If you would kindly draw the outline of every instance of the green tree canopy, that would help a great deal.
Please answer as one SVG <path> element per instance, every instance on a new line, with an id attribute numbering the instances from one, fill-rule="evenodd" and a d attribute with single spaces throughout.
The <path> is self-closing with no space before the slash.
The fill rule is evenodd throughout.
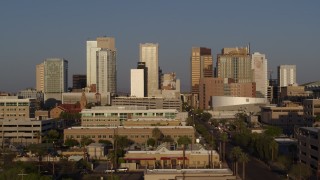
<path id="1" fill-rule="evenodd" d="M 69 139 L 66 139 L 64 144 L 67 146 L 71 147 L 79 145 L 79 142 L 77 140 L 68 138 Z"/>
<path id="2" fill-rule="evenodd" d="M 156 127 L 152 130 L 152 137 L 155 139 L 156 143 L 157 146 L 159 140 L 160 142 L 164 136 L 160 129 Z"/>
<path id="3" fill-rule="evenodd" d="M 187 136 L 180 136 L 177 141 L 179 145 L 187 145 L 192 143 L 192 140 Z"/>
<path id="4" fill-rule="evenodd" d="M 268 126 L 264 132 L 264 134 L 268 136 L 275 137 L 280 136 L 282 133 L 282 129 L 280 127 L 272 126 Z"/>
<path id="5" fill-rule="evenodd" d="M 294 177 L 296 179 L 307 179 L 312 175 L 312 171 L 311 171 L 310 167 L 302 163 L 297 164 L 293 165 L 289 172 L 290 177 Z"/>
<path id="6" fill-rule="evenodd" d="M 125 136 L 117 136 L 119 135 L 115 136 L 115 140 L 117 144 L 117 148 L 120 149 L 124 149 L 128 147 L 133 144 L 133 141 L 127 138 L 129 137 Z"/>
<path id="7" fill-rule="evenodd" d="M 85 136 L 86 137 L 82 137 L 80 141 L 81 146 L 88 146 L 90 144 L 96 142 L 90 138 Z"/>
<path id="8" fill-rule="evenodd" d="M 153 138 L 149 138 L 147 141 L 147 145 L 150 146 L 154 147 L 155 143 L 155 140 Z"/>

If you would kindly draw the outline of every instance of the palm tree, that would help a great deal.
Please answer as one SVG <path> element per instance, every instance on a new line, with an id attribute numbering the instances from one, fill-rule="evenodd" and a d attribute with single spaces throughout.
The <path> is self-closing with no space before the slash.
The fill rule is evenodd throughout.
<path id="1" fill-rule="evenodd" d="M 221 142 L 223 143 L 222 152 L 222 162 L 226 161 L 225 160 L 225 148 L 226 142 L 228 139 L 227 134 L 226 133 L 222 133 L 220 137 Z"/>
<path id="2" fill-rule="evenodd" d="M 278 145 L 275 140 L 271 140 L 269 146 L 271 150 L 271 160 L 274 161 L 275 155 L 275 151 L 276 153 L 278 149 Z"/>
<path id="3" fill-rule="evenodd" d="M 234 170 L 233 168 L 234 172 L 234 173 L 237 177 L 238 173 L 238 164 L 239 158 L 242 152 L 242 149 L 238 146 L 234 147 L 231 151 L 230 156 L 234 164 Z"/>
<path id="4" fill-rule="evenodd" d="M 152 136 L 155 140 L 156 141 L 156 145 L 158 145 L 158 141 L 160 141 L 163 137 L 164 136 L 160 129 L 156 127 L 156 129 L 155 127 L 152 131 Z"/>
<path id="5" fill-rule="evenodd" d="M 248 155 L 247 154 L 242 152 L 239 157 L 239 162 L 242 162 L 242 179 L 244 180 L 245 178 L 245 165 L 249 160 Z"/>
<path id="6" fill-rule="evenodd" d="M 187 136 L 181 136 L 177 141 L 179 145 L 183 145 L 183 168 L 185 168 L 185 155 L 186 145 L 191 144 L 192 142 L 192 140 Z"/>

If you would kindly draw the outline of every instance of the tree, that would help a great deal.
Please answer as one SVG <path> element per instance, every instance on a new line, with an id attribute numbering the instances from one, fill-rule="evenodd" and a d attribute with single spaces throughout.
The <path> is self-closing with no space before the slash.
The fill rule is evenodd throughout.
<path id="1" fill-rule="evenodd" d="M 111 146 L 112 148 L 112 142 L 108 140 L 102 139 L 101 138 L 98 142 L 106 145 L 107 146 Z"/>
<path id="2" fill-rule="evenodd" d="M 245 165 L 249 160 L 248 155 L 246 153 L 242 152 L 239 157 L 239 162 L 242 162 L 242 180 L 246 179 L 245 178 Z"/>
<path id="3" fill-rule="evenodd" d="M 186 145 L 191 144 L 192 142 L 192 140 L 187 136 L 180 136 L 177 141 L 179 145 L 182 145 L 183 147 L 183 168 L 185 168 L 185 155 Z"/>
<path id="4" fill-rule="evenodd" d="M 271 151 L 271 159 L 273 162 L 278 151 L 278 143 L 274 140 L 272 139 L 269 144 L 269 147 Z"/>
<path id="5" fill-rule="evenodd" d="M 224 163 L 225 159 L 225 150 L 226 152 L 225 147 L 226 143 L 228 139 L 227 134 L 225 133 L 221 133 L 220 137 L 220 141 L 223 143 L 222 152 L 222 160 Z"/>
<path id="6" fill-rule="evenodd" d="M 155 140 L 153 138 L 149 138 L 147 141 L 147 145 L 150 146 L 154 147 L 155 143 Z"/>
<path id="7" fill-rule="evenodd" d="M 309 166 L 308 166 L 304 164 L 301 163 L 293 165 L 290 171 L 289 170 L 289 174 L 290 176 L 295 178 L 296 179 L 308 179 L 312 174 L 312 172 Z"/>
<path id="8" fill-rule="evenodd" d="M 156 145 L 158 145 L 158 142 L 161 141 L 164 136 L 160 129 L 156 127 L 156 129 L 155 127 L 152 131 L 152 136 L 155 140 L 156 141 Z"/>
<path id="9" fill-rule="evenodd" d="M 95 142 L 95 141 L 88 137 L 85 136 L 81 138 L 80 142 L 81 146 L 88 146 L 90 144 Z"/>
<path id="10" fill-rule="evenodd" d="M 122 150 L 128 147 L 133 144 L 133 141 L 127 138 L 129 137 L 125 136 L 122 136 L 116 135 L 114 140 L 115 140 L 116 145 L 117 143 L 117 149 L 122 149 Z"/>
<path id="11" fill-rule="evenodd" d="M 282 129 L 278 127 L 274 126 L 268 126 L 266 130 L 264 132 L 265 135 L 273 137 L 276 137 L 282 134 Z"/>
<path id="12" fill-rule="evenodd" d="M 200 118 L 201 118 L 202 121 L 207 122 L 212 118 L 212 115 L 210 113 L 206 112 L 202 113 Z"/>
<path id="13" fill-rule="evenodd" d="M 58 140 L 60 135 L 59 132 L 56 130 L 53 129 L 49 131 L 45 137 L 45 138 L 47 142 L 47 143 L 51 143 L 57 140 L 57 138 Z"/>
<path id="14" fill-rule="evenodd" d="M 69 138 L 67 139 L 66 139 L 64 144 L 67 146 L 71 147 L 79 145 L 79 142 L 78 141 L 74 139 Z"/>
<path id="15" fill-rule="evenodd" d="M 165 137 L 161 140 L 164 142 L 170 142 L 168 143 L 174 142 L 174 141 L 171 136 L 163 136 Z"/>
<path id="16" fill-rule="evenodd" d="M 242 149 L 238 146 L 235 147 L 231 150 L 230 157 L 232 159 L 234 166 L 234 173 L 237 177 L 238 173 L 238 164 L 239 158 L 242 152 Z"/>

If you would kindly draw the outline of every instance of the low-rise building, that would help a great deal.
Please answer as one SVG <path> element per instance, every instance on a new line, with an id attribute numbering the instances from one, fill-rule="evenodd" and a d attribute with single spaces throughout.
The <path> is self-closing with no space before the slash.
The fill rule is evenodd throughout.
<path id="1" fill-rule="evenodd" d="M 81 122 L 82 126 L 90 127 L 101 126 L 106 126 L 115 127 L 121 125 L 126 121 L 130 119 L 149 118 L 168 119 L 172 119 L 170 120 L 176 119 L 178 112 L 176 109 L 146 109 L 146 107 L 140 106 L 102 106 L 98 107 L 94 107 L 91 109 L 83 109 L 81 112 Z"/>
<path id="2" fill-rule="evenodd" d="M 268 106 L 261 107 L 261 119 L 262 123 L 270 125 L 277 126 L 283 129 L 284 134 L 292 135 L 295 127 L 309 126 L 312 125 L 312 122 L 306 121 L 303 118 L 303 107 L 301 106 L 291 106 L 289 105 L 284 107 Z"/>
<path id="3" fill-rule="evenodd" d="M 108 140 L 112 142 L 115 135 L 126 136 L 131 140 L 137 143 L 141 144 L 145 144 L 149 138 L 152 138 L 152 130 L 156 127 L 160 129 L 164 136 L 168 136 L 176 141 L 181 136 L 188 136 L 194 143 L 195 139 L 195 129 L 191 126 L 136 126 L 126 127 L 122 126 L 112 127 L 85 127 L 72 127 L 64 130 L 64 140 L 71 138 L 76 140 L 80 143 L 81 138 L 86 137 L 90 138 L 96 142 L 100 140 Z"/>
<path id="4" fill-rule="evenodd" d="M 47 134 L 48 131 L 52 129 L 56 126 L 56 122 L 53 119 L 43 120 L 28 119 L 18 120 L 5 119 L 1 121 L 0 122 L 1 132 L 0 137 L 0 141 L 6 143 L 16 143 L 27 144 L 40 143 L 43 141 L 43 137 Z"/>
<path id="5" fill-rule="evenodd" d="M 183 156 L 183 149 L 178 150 L 174 149 L 171 150 L 171 144 L 167 143 L 164 143 L 158 146 L 156 150 L 138 151 L 128 151 L 125 155 L 124 160 L 128 163 L 134 163 L 137 165 L 137 169 L 146 169 L 144 168 L 151 169 L 175 169 L 183 167 L 183 159 L 185 159 L 185 168 L 207 168 L 213 166 L 217 168 L 221 168 L 221 163 L 219 159 L 219 154 L 214 150 L 207 150 L 200 144 L 189 144 L 185 151 L 185 156 Z"/>
<path id="6" fill-rule="evenodd" d="M 113 97 L 112 100 L 111 104 L 114 106 L 146 106 L 148 110 L 149 109 L 175 109 L 179 111 L 181 111 L 182 110 L 180 98 L 174 98 L 154 97 Z"/>
<path id="7" fill-rule="evenodd" d="M 18 96 L 0 96 L 0 119 L 11 119 L 13 120 L 35 118 L 36 100 L 34 99 L 19 99 Z"/>
<path id="8" fill-rule="evenodd" d="M 305 99 L 303 102 L 304 115 L 304 119 L 307 121 L 315 122 L 317 116 L 320 116 L 320 99 Z"/>
<path id="9" fill-rule="evenodd" d="M 107 154 L 107 149 L 105 144 L 99 143 L 92 143 L 86 147 L 88 155 L 89 155 L 89 158 L 94 159 L 100 159 L 104 158 Z"/>
<path id="10" fill-rule="evenodd" d="M 147 180 L 155 180 L 164 179 L 162 180 L 176 179 L 197 180 L 201 179 L 202 180 L 235 180 L 237 179 L 230 169 L 155 169 L 151 170 L 147 169 L 144 174 L 144 179 Z"/>

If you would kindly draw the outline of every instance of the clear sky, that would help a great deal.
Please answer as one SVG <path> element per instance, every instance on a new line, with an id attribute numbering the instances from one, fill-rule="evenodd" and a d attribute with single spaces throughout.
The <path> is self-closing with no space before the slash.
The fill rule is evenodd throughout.
<path id="1" fill-rule="evenodd" d="M 176 72 L 181 81 L 182 90 L 188 91 L 190 84 L 190 54 L 192 46 L 201 46 L 211 48 L 216 64 L 216 55 L 224 47 L 246 46 L 250 41 L 252 52 L 256 51 L 266 54 L 268 61 L 269 69 L 273 70 L 273 77 L 276 77 L 276 67 L 281 64 L 297 64 L 297 83 L 319 80 L 320 58 L 320 1 L 274 0 L 263 1 L 253 0 L 249 1 L 183 0 L 145 1 L 133 0 L 98 1 L 90 0 L 47 1 L 25 0 L 0 1 L 0 91 L 15 92 L 28 87 L 35 87 L 35 67 L 46 58 L 55 57 L 66 58 L 69 62 L 69 80 L 74 73 L 86 74 L 86 57 L 85 40 L 94 39 L 98 36 L 115 36 L 117 52 L 118 91 L 130 91 L 130 69 L 135 68 L 139 59 L 139 44 L 148 42 L 159 43 L 159 64 L 164 72 Z M 70 80 L 69 87 L 73 86 Z"/>

